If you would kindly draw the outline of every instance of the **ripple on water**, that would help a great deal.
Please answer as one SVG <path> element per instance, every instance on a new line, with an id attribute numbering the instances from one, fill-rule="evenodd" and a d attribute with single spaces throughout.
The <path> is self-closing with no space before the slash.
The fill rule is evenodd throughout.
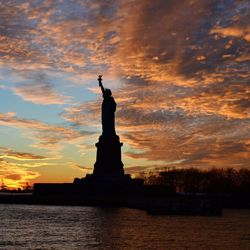
<path id="1" fill-rule="evenodd" d="M 8 250 L 9 249 L 68 249 L 250 249 L 250 210 L 226 210 L 222 217 L 180 216 L 151 216 L 142 211 L 123 208 L 72 207 L 58 206 L 5 205 L 0 204 L 0 249 Z"/>

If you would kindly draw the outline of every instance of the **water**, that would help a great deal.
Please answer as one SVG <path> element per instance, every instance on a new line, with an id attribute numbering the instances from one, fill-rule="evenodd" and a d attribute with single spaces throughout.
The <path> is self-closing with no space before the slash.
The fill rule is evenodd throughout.
<path id="1" fill-rule="evenodd" d="M 223 217 L 179 216 L 155 216 L 147 215 L 144 211 L 122 208 L 75 207 L 55 206 L 8 205 L 0 204 L 0 250 L 16 249 L 20 250 L 25 249 L 108 249 L 191 249 L 250 249 L 250 210 L 225 210 Z"/>

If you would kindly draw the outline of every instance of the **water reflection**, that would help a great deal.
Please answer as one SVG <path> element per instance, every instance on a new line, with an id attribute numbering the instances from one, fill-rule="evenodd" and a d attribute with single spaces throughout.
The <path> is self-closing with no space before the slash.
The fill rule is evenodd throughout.
<path id="1" fill-rule="evenodd" d="M 0 205 L 0 249 L 113 249 L 224 249 L 246 249 L 250 244 L 250 211 L 246 210 L 227 210 L 222 217 L 209 217 L 161 216 L 157 217 L 148 215 L 144 212 L 130 209 L 87 207 L 39 206 L 15 205 Z"/>

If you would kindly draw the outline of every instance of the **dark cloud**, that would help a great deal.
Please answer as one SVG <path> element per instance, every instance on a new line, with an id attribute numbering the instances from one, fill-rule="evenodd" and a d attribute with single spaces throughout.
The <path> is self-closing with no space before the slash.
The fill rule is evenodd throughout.
<path id="1" fill-rule="evenodd" d="M 11 149 L 7 148 L 0 147 L 0 158 L 5 158 L 9 159 L 22 160 L 26 161 L 29 160 L 47 160 L 51 158 L 44 157 L 46 156 L 36 155 L 31 153 L 21 152 L 17 152 Z"/>

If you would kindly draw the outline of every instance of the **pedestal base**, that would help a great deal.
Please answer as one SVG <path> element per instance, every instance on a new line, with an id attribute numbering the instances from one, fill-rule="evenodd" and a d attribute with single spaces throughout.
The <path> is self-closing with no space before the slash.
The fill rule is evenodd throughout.
<path id="1" fill-rule="evenodd" d="M 115 136 L 107 138 L 106 138 L 102 136 L 99 137 L 99 141 L 100 142 L 96 143 L 97 151 L 96 163 L 94 165 L 94 170 L 93 175 L 95 176 L 99 176 L 101 180 L 101 178 L 107 176 L 122 176 L 124 175 L 123 164 L 121 160 L 121 147 L 124 143 L 120 143 L 119 136 L 115 135 Z"/>
<path id="2" fill-rule="evenodd" d="M 98 143 L 96 143 L 97 151 L 96 163 L 94 165 L 94 169 L 93 174 L 87 174 L 86 177 L 81 179 L 75 178 L 74 183 L 77 187 L 78 185 L 82 191 L 90 195 L 110 195 L 131 194 L 141 192 L 143 185 L 143 179 L 132 179 L 129 174 L 124 174 L 123 164 L 121 160 L 121 147 L 124 143 L 120 143 L 119 136 L 115 135 L 114 136 L 106 137 L 102 135 L 99 139 Z"/>
<path id="3" fill-rule="evenodd" d="M 132 179 L 130 175 L 129 174 L 119 175 L 101 175 L 87 174 L 86 177 L 81 179 L 75 178 L 74 183 L 75 184 L 81 186 L 83 191 L 87 192 L 89 194 L 107 195 L 120 194 L 135 194 L 139 192 L 142 192 L 143 186 L 143 179 Z"/>

